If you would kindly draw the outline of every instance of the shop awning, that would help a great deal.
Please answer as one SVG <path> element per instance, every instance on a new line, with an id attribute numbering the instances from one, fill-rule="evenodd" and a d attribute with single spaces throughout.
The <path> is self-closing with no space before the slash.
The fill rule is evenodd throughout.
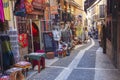
<path id="1" fill-rule="evenodd" d="M 67 3 L 75 7 L 80 10 L 82 10 L 81 6 L 76 2 L 73 0 L 65 0 Z"/>

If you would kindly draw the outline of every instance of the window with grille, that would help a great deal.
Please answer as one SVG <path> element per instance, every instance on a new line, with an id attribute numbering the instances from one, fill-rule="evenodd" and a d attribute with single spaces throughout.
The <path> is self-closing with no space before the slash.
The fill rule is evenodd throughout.
<path id="1" fill-rule="evenodd" d="M 104 18 L 105 16 L 105 12 L 104 14 L 105 9 L 104 11 L 105 7 L 104 5 L 100 5 L 99 8 L 100 8 L 99 11 L 99 16 L 100 18 Z"/>

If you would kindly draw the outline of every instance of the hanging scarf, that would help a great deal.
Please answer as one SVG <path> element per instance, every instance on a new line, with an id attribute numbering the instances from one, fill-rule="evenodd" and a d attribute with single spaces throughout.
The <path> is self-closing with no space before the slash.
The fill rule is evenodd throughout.
<path id="1" fill-rule="evenodd" d="M 3 0 L 4 12 L 5 21 L 6 20 L 10 20 L 11 19 L 10 14 L 10 9 L 9 0 Z"/>
<path id="2" fill-rule="evenodd" d="M 3 4 L 2 0 L 0 0 L 0 21 L 4 22 L 4 15 Z"/>

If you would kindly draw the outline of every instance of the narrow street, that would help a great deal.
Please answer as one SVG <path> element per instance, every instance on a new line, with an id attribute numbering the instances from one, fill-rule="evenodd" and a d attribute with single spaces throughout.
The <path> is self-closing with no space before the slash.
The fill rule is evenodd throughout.
<path id="1" fill-rule="evenodd" d="M 71 53 L 71 55 L 63 58 L 54 58 L 54 60 L 46 60 L 46 68 L 39 73 L 37 73 L 37 72 L 31 75 L 26 79 L 29 80 L 120 80 L 120 73 L 113 65 L 109 59 L 107 55 L 102 53 L 102 49 L 99 45 L 97 40 L 95 40 L 91 39 L 87 44 L 80 45 L 80 46 L 75 48 Z"/>
<path id="2" fill-rule="evenodd" d="M 120 0 L 0 0 L 0 80 L 120 80 L 120 22 Z"/>

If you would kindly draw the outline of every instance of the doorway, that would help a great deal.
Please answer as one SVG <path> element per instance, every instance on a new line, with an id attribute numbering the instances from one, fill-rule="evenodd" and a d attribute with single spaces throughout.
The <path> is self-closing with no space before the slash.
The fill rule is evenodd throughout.
<path id="1" fill-rule="evenodd" d="M 39 29 L 37 25 L 35 24 L 37 23 L 32 22 L 32 30 L 33 42 L 34 52 L 35 52 L 40 49 L 40 42 Z"/>

